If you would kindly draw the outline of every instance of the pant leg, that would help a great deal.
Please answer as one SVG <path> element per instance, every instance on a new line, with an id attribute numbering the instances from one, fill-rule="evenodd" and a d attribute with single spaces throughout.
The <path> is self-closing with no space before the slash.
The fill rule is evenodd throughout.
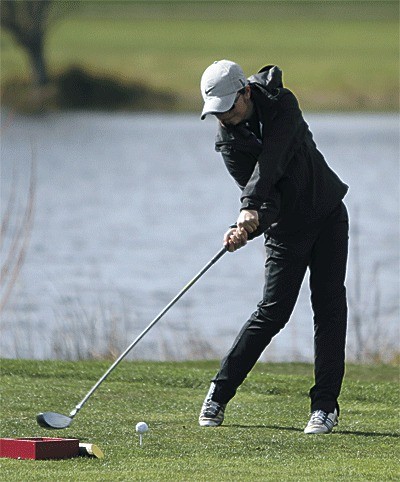
<path id="1" fill-rule="evenodd" d="M 339 407 L 337 400 L 340 393 L 345 367 L 345 348 L 347 321 L 347 308 L 345 280 L 348 250 L 348 217 L 344 203 L 325 221 L 314 244 L 311 254 L 310 263 L 310 278 L 311 298 L 314 316 L 315 385 L 310 389 L 311 405 L 311 411 L 319 409 L 330 412 Z"/>
<path id="2" fill-rule="evenodd" d="M 280 243 L 268 237 L 266 244 L 267 256 L 265 267 L 265 281 L 263 297 L 256 310 L 242 328 L 233 345 L 221 363 L 219 371 L 213 380 L 216 386 L 212 398 L 216 401 L 227 403 L 235 394 L 237 389 L 244 380 L 270 341 L 286 324 L 293 310 L 308 264 L 308 254 L 303 237 L 301 242 L 296 238 L 287 243 Z"/>

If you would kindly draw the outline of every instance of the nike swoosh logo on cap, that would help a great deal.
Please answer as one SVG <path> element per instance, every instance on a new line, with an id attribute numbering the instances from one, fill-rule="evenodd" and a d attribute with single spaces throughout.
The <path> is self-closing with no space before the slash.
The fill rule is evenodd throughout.
<path id="1" fill-rule="evenodd" d="M 215 88 L 213 87 L 210 88 L 206 90 L 205 91 L 206 96 L 207 95 Z"/>

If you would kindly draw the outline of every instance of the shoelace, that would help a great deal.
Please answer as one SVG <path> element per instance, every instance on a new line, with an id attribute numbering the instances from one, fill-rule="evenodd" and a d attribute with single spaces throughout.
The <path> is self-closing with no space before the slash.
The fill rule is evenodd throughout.
<path id="1" fill-rule="evenodd" d="M 208 402 L 207 400 L 206 406 L 204 412 L 204 414 L 214 417 L 217 415 L 220 410 L 221 406 L 218 403 L 211 400 L 209 400 Z"/>
<path id="2" fill-rule="evenodd" d="M 312 423 L 317 423 L 315 422 L 325 423 L 328 417 L 328 414 L 322 410 L 318 410 L 314 412 L 313 411 L 310 421 Z"/>
<path id="3" fill-rule="evenodd" d="M 314 412 L 313 412 L 311 417 L 310 420 L 310 425 L 318 425 L 322 424 L 326 426 L 330 431 L 335 424 L 335 420 L 330 419 L 327 413 L 322 410 L 318 410 Z"/>

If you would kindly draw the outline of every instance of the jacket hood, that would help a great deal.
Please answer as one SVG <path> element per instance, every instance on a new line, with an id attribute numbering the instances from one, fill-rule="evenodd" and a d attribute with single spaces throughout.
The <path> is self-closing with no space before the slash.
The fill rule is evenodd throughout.
<path id="1" fill-rule="evenodd" d="M 272 65 L 268 65 L 260 69 L 258 73 L 253 75 L 248 79 L 250 83 L 259 85 L 268 90 L 271 94 L 276 92 L 277 89 L 283 88 L 282 71 L 278 66 Z"/>

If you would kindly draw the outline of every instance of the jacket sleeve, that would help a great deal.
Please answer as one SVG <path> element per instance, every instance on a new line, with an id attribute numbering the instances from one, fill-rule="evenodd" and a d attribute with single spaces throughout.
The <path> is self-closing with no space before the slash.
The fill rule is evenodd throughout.
<path id="1" fill-rule="evenodd" d="M 219 125 L 215 146 L 216 151 L 221 153 L 223 159 L 226 167 L 229 173 L 234 179 L 241 190 L 246 186 L 253 172 L 258 160 L 258 156 L 262 149 L 261 142 L 256 140 L 254 134 L 244 129 L 239 129 L 235 127 L 233 132 L 224 127 Z M 259 144 L 255 145 L 256 141 Z"/>
<path id="2" fill-rule="evenodd" d="M 242 191 L 247 184 L 255 169 L 258 169 L 257 159 L 262 149 L 261 142 L 256 140 L 254 134 L 245 129 L 234 128 L 235 135 L 233 135 L 225 128 L 219 125 L 219 130 L 217 134 L 215 147 L 217 152 L 221 153 L 225 164 L 228 171 Z M 274 185 L 259 209 L 259 226 L 256 231 L 248 235 L 250 240 L 260 235 L 277 219 L 280 208 L 280 194 Z M 235 223 L 229 227 L 237 227 Z"/>
<path id="3" fill-rule="evenodd" d="M 259 225 L 256 231 L 248 235 L 248 239 L 251 240 L 260 235 L 264 232 L 275 222 L 276 222 L 279 216 L 281 200 L 279 191 L 273 186 L 271 189 L 267 200 L 263 203 L 258 211 L 259 219 Z"/>
<path id="4" fill-rule="evenodd" d="M 273 187 L 270 194 L 269 198 L 264 202 L 258 211 L 259 219 L 259 225 L 257 229 L 251 233 L 248 234 L 248 240 L 251 240 L 259 236 L 267 230 L 278 219 L 280 210 L 280 193 Z M 235 222 L 234 224 L 230 225 L 231 228 L 238 226 Z"/>
<path id="5" fill-rule="evenodd" d="M 276 110 L 271 120 L 264 124 L 263 143 L 263 147 L 251 177 L 242 191 L 241 202 L 241 209 L 259 210 L 263 203 L 269 199 L 272 187 L 276 184 L 283 175 L 293 155 L 296 143 L 303 139 L 308 126 L 304 121 L 296 98 L 293 93 L 285 89 L 281 97 L 276 103 Z"/>

